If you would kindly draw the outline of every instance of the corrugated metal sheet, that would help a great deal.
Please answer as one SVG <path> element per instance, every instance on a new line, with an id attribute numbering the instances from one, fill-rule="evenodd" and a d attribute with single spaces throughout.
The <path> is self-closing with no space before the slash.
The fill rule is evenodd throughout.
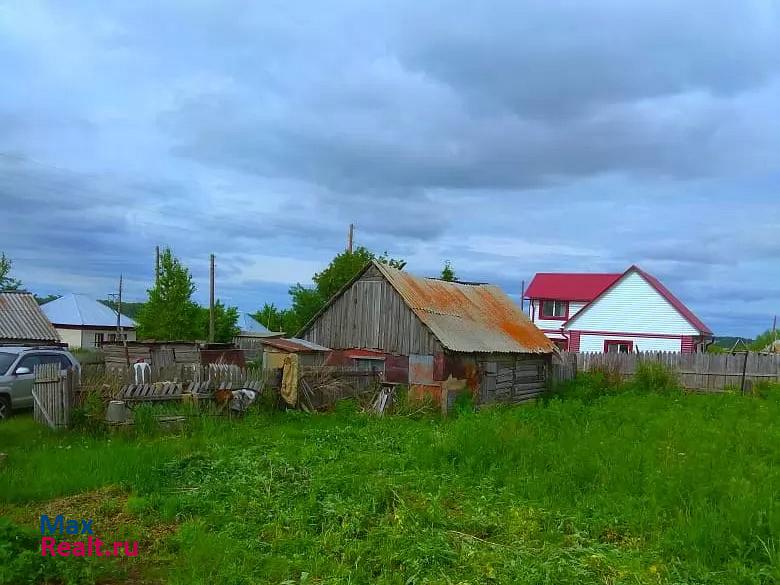
<path id="1" fill-rule="evenodd" d="M 31 293 L 21 292 L 0 292 L 0 341 L 11 341 L 40 342 L 44 343 L 60 341 L 58 333 L 42 311 L 34 297 Z"/>
<path id="2" fill-rule="evenodd" d="M 378 267 L 421 321 L 428 326 L 444 347 L 452 351 L 466 352 L 553 353 L 554 347 L 550 340 L 530 321 L 501 289 L 492 285 L 470 285 L 417 277 L 377 262 Z"/>
<path id="3" fill-rule="evenodd" d="M 263 339 L 262 343 L 271 347 L 292 353 L 307 352 L 327 352 L 332 350 L 328 348 L 306 340 L 295 338 L 272 338 L 270 339 Z"/>
<path id="4" fill-rule="evenodd" d="M 112 328 L 117 326 L 117 313 L 109 307 L 83 294 L 70 293 L 42 305 L 41 309 L 48 318 L 50 322 L 57 325 L 100 327 Z M 121 325 L 125 328 L 135 328 L 136 324 L 131 318 L 121 315 Z"/>

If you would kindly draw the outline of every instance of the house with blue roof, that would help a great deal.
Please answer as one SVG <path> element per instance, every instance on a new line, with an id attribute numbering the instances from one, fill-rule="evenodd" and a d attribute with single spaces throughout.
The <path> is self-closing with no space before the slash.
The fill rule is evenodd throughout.
<path id="1" fill-rule="evenodd" d="M 61 339 L 72 349 L 80 348 L 89 349 L 99 348 L 103 343 L 122 341 L 117 331 L 117 312 L 102 303 L 83 294 L 71 293 L 42 305 L 42 310 L 59 334 Z M 123 336 L 129 341 L 136 341 L 136 322 L 124 315 L 119 316 Z"/>

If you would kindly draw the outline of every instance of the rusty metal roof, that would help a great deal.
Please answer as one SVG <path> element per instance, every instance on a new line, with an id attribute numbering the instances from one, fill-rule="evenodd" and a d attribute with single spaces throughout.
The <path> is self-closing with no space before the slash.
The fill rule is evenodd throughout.
<path id="1" fill-rule="evenodd" d="M 293 353 L 326 352 L 332 351 L 328 348 L 303 339 L 295 338 L 266 338 L 260 340 L 260 343 L 288 352 Z"/>
<path id="2" fill-rule="evenodd" d="M 60 338 L 56 330 L 40 308 L 33 295 L 27 292 L 5 291 L 0 293 L 0 341 L 49 342 L 59 342 Z"/>
<path id="3" fill-rule="evenodd" d="M 377 262 L 375 264 L 421 321 L 430 329 L 444 347 L 452 351 L 467 352 L 524 353 L 554 353 L 554 347 L 552 343 L 499 287 L 492 285 L 477 285 L 457 283 L 418 277 Z"/>

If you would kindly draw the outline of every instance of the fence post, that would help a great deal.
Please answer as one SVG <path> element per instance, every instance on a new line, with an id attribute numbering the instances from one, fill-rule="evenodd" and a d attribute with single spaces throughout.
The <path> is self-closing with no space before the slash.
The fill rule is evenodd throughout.
<path id="1" fill-rule="evenodd" d="M 741 383 L 741 393 L 744 394 L 745 390 L 746 375 L 747 365 L 748 361 L 749 351 L 746 351 L 744 360 L 743 365 Z"/>

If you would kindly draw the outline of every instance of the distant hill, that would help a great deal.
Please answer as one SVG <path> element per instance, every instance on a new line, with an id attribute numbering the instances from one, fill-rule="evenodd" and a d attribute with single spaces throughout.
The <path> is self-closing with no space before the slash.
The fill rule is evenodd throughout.
<path id="1" fill-rule="evenodd" d="M 726 336 L 719 336 L 715 338 L 714 345 L 729 350 L 741 339 L 747 346 L 753 343 L 754 339 L 746 337 Z"/>

